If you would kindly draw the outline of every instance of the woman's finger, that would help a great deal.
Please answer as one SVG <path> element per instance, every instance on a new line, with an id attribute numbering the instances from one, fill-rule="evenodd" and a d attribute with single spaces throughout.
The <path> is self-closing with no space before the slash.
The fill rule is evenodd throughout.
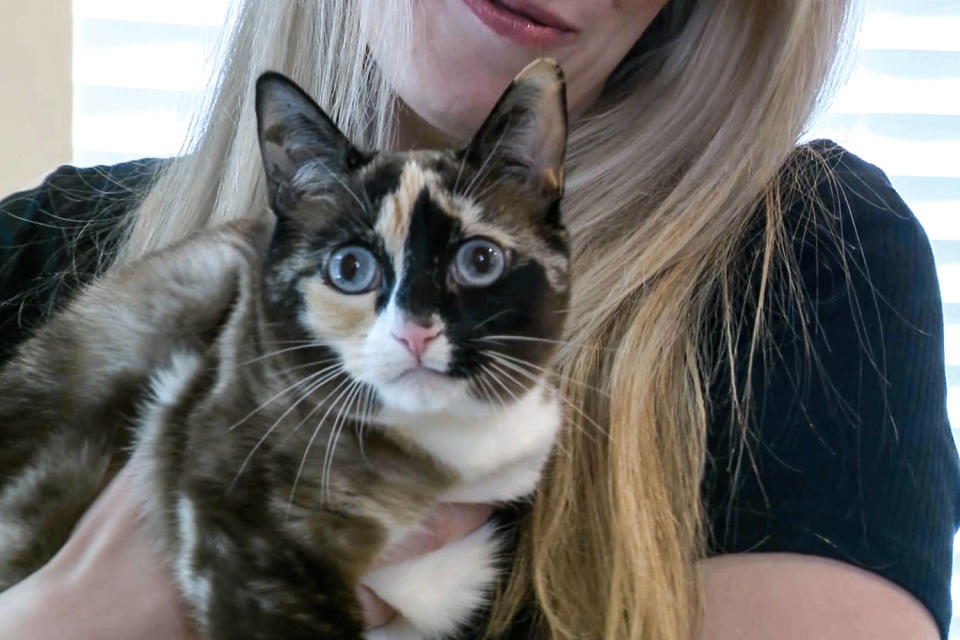
<path id="1" fill-rule="evenodd" d="M 438 549 L 465 536 L 478 528 L 489 519 L 494 510 L 494 505 L 478 503 L 442 503 L 430 509 L 425 516 L 417 530 L 381 554 L 372 564 L 371 569 L 403 561 Z"/>
<path id="2" fill-rule="evenodd" d="M 371 566 L 371 570 L 385 565 L 397 563 L 429 553 L 463 537 L 480 527 L 493 514 L 494 505 L 475 503 L 442 503 L 430 509 L 422 520 L 418 529 L 380 555 Z M 388 623 L 397 615 L 395 610 L 382 600 L 370 589 L 362 585 L 357 588 L 357 595 L 361 608 L 365 628 L 372 629 Z"/>
<path id="3" fill-rule="evenodd" d="M 377 596 L 372 590 L 365 586 L 359 585 L 356 591 L 357 597 L 360 604 L 365 629 L 372 629 L 386 624 L 392 620 L 396 615 L 396 611 Z"/>

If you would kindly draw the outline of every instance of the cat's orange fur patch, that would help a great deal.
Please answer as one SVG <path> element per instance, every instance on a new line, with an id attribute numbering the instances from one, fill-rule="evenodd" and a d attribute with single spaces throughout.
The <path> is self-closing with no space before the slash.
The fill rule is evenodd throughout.
<path id="1" fill-rule="evenodd" d="M 399 184 L 395 192 L 385 199 L 376 226 L 376 230 L 380 235 L 388 252 L 393 258 L 396 271 L 399 273 L 402 262 L 403 247 L 408 233 L 412 210 L 420 193 L 427 186 L 428 178 L 427 174 L 418 163 L 411 161 L 406 163 L 400 177 Z"/>
<path id="2" fill-rule="evenodd" d="M 310 278 L 303 283 L 303 294 L 310 320 L 317 327 L 322 327 L 322 335 L 326 338 L 334 338 L 345 341 L 361 341 L 369 325 L 375 322 L 374 293 L 355 295 L 345 295 L 334 290 L 319 278 Z"/>

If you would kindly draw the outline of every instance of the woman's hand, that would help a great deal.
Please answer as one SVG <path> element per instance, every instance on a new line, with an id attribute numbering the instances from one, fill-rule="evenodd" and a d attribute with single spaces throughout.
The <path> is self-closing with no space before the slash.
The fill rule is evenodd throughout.
<path id="1" fill-rule="evenodd" d="M 128 464 L 119 472 L 86 513 L 63 548 L 41 569 L 20 583 L 0 594 L 0 638 L 40 640 L 78 640 L 90 638 L 101 640 L 126 640 L 143 637 L 152 640 L 190 640 L 193 636 L 175 586 L 159 552 L 139 533 L 140 519 L 135 475 Z M 483 524 L 493 512 L 493 506 L 480 504 L 442 504 L 429 511 L 420 530 L 385 552 L 375 561 L 374 568 L 406 560 L 438 549 L 463 537 Z M 366 587 L 359 587 L 358 592 L 367 628 L 374 628 L 390 621 L 397 613 Z"/>
<path id="2" fill-rule="evenodd" d="M 371 566 L 371 570 L 390 564 L 401 562 L 436 550 L 460 539 L 481 526 L 493 514 L 494 506 L 486 504 L 458 503 L 443 503 L 428 511 L 418 531 L 384 552 Z M 396 612 L 367 587 L 361 585 L 356 591 L 361 604 L 366 628 L 371 629 L 388 623 L 396 616 Z"/>
<path id="3" fill-rule="evenodd" d="M 192 637 L 175 587 L 158 551 L 139 532 L 139 508 L 135 475 L 128 464 L 110 483 L 82 518 L 67 543 L 48 564 L 20 583 L 0 594 L 0 638 L 40 640 L 78 640 L 92 638 L 100 640 L 128 640 L 132 638 L 148 638 L 152 640 L 187 640 Z"/>

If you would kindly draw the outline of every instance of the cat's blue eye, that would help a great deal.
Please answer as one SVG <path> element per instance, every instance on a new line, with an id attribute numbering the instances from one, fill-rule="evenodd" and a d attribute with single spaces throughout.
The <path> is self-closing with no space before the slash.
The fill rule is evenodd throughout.
<path id="1" fill-rule="evenodd" d="M 460 247 L 451 266 L 451 273 L 454 281 L 462 286 L 477 288 L 490 286 L 502 276 L 506 267 L 506 259 L 503 250 L 493 242 L 485 239 L 477 238 L 466 242 Z"/>
<path id="2" fill-rule="evenodd" d="M 336 288 L 345 293 L 356 294 L 368 292 L 379 284 L 380 274 L 379 265 L 374 255 L 366 248 L 359 246 L 346 246 L 335 251 L 330 257 L 327 263 L 327 276 L 330 283 Z"/>

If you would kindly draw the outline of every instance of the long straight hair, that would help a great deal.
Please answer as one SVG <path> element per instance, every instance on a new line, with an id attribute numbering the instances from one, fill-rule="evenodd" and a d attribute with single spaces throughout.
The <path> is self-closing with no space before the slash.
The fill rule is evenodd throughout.
<path id="1" fill-rule="evenodd" d="M 705 354 L 707 319 L 719 319 L 723 339 L 718 358 L 731 368 L 740 357 L 734 335 L 747 328 L 751 350 L 759 348 L 765 337 L 764 308 L 772 288 L 785 286 L 770 274 L 791 273 L 781 225 L 783 172 L 829 78 L 851 8 L 851 0 L 671 0 L 609 80 L 598 102 L 572 126 L 564 211 L 574 242 L 574 302 L 558 370 L 569 408 L 565 429 L 519 534 L 518 552 L 495 602 L 489 634 L 500 634 L 521 611 L 533 612 L 539 638 L 689 640 L 698 603 L 695 563 L 706 554 L 700 487 L 704 472 L 708 413 L 707 380 L 718 359 Z M 267 68 L 282 71 L 304 86 L 352 138 L 374 149 L 394 144 L 397 100 L 366 50 L 368 28 L 410 28 L 410 0 L 249 0 L 242 4 L 226 50 L 225 63 L 191 141 L 190 153 L 167 166 L 124 232 L 120 259 L 134 259 L 203 227 L 259 212 L 266 204 L 253 120 L 253 88 L 256 77 Z M 755 316 L 744 321 L 730 303 L 744 235 L 760 214 L 764 236 Z M 750 399 L 735 386 L 730 389 L 735 415 L 744 416 Z"/>

